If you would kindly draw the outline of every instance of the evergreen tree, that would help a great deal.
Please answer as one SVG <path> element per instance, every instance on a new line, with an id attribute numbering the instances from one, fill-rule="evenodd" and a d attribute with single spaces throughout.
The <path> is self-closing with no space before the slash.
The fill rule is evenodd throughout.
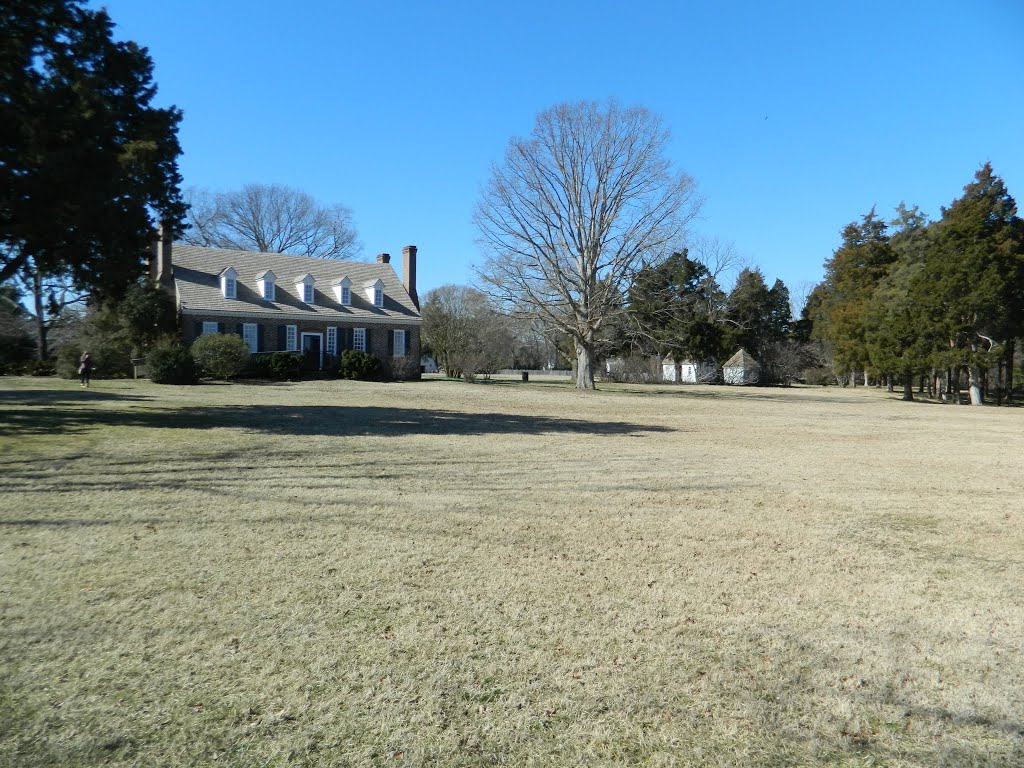
<path id="1" fill-rule="evenodd" d="M 185 212 L 179 189 L 177 128 L 182 114 L 176 108 L 160 109 L 149 106 L 156 90 L 152 77 L 153 64 L 146 50 L 134 43 L 113 41 L 111 20 L 104 10 L 91 10 L 78 0 L 18 0 L 4 4 L 0 17 L 0 267 L 0 282 L 27 268 L 42 276 L 68 276 L 75 287 L 101 295 L 118 295 L 140 275 L 156 218 L 180 227 Z"/>
<path id="2" fill-rule="evenodd" d="M 896 260 L 875 289 L 865 317 L 865 337 L 870 363 L 881 374 L 891 376 L 898 375 L 903 379 L 903 400 L 913 400 L 913 377 L 928 366 L 935 346 L 934 337 L 911 294 L 911 285 L 923 273 L 925 255 L 928 245 L 927 219 L 916 206 L 908 210 L 902 201 L 897 208 L 897 216 L 890 224 L 894 229 L 889 243 Z"/>
<path id="3" fill-rule="evenodd" d="M 851 223 L 842 230 L 843 242 L 825 265 L 826 273 L 821 289 L 821 302 L 817 309 L 819 317 L 814 326 L 814 336 L 830 345 L 837 374 L 844 375 L 867 370 L 870 363 L 867 335 L 873 295 L 895 260 L 895 255 L 890 245 L 885 222 L 877 217 L 874 208 L 859 221 Z"/>
<path id="4" fill-rule="evenodd" d="M 722 352 L 722 328 L 714 319 L 718 306 L 722 304 L 724 296 L 708 269 L 699 262 L 689 259 L 688 251 L 674 253 L 657 265 L 644 267 L 640 270 L 628 292 L 628 302 L 631 322 L 627 327 L 632 345 L 649 354 L 672 355 L 677 361 L 689 359 L 696 360 L 716 359 Z"/>
<path id="5" fill-rule="evenodd" d="M 760 270 L 746 268 L 738 275 L 736 283 L 727 300 L 727 315 L 730 328 L 727 334 L 728 354 L 732 354 L 740 346 L 760 359 L 760 352 L 768 345 L 787 337 L 791 330 L 791 313 L 788 289 L 781 280 L 776 280 L 773 286 L 769 289 Z"/>
<path id="6" fill-rule="evenodd" d="M 977 406 L 983 403 L 982 384 L 983 372 L 995 362 L 1012 340 L 1024 332 L 1024 241 L 1015 202 L 987 162 L 964 189 L 964 194 L 942 210 L 942 219 L 934 225 L 921 272 L 913 278 L 910 288 L 912 300 L 918 304 L 927 323 L 945 343 L 944 362 L 955 369 L 964 366 L 969 370 L 971 402 Z"/>

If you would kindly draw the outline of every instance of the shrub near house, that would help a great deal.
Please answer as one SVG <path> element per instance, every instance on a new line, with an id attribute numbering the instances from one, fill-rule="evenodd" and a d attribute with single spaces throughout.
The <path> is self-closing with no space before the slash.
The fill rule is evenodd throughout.
<path id="1" fill-rule="evenodd" d="M 195 340 L 191 348 L 192 355 L 201 371 L 215 378 L 226 380 L 235 376 L 246 368 L 250 358 L 250 352 L 245 342 L 238 336 L 218 333 L 203 336 Z"/>

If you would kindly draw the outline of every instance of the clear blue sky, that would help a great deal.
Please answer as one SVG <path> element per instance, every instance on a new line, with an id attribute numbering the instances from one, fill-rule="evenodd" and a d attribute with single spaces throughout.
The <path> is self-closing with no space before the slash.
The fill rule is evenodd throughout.
<path id="1" fill-rule="evenodd" d="M 887 217 L 902 199 L 935 216 L 959 194 L 981 163 L 989 160 L 1024 208 L 1024 2 L 1017 0 L 901 2 L 603 2 L 365 2 L 233 0 L 105 0 L 120 37 L 147 45 L 154 60 L 160 105 L 173 104 L 183 109 L 181 170 L 186 185 L 228 190 L 252 181 L 300 187 L 322 201 L 351 206 L 367 255 L 419 245 L 419 293 L 446 282 L 469 283 L 481 259 L 470 217 L 492 163 L 500 161 L 510 137 L 529 133 L 537 112 L 558 102 L 612 97 L 659 112 L 672 132 L 671 160 L 697 179 L 706 203 L 696 231 L 732 241 L 748 260 L 798 293 L 802 283 L 817 282 L 844 226 L 874 206 Z"/>

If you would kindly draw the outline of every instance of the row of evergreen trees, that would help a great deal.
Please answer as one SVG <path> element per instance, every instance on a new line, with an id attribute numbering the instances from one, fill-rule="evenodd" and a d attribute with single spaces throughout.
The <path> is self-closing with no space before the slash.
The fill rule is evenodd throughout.
<path id="1" fill-rule="evenodd" d="M 733 289 L 727 292 L 721 288 L 716 274 L 704 263 L 684 251 L 672 253 L 666 260 L 641 269 L 629 289 L 625 305 L 629 309 L 611 331 L 609 354 L 616 355 L 635 353 L 673 358 L 677 361 L 714 361 L 719 364 L 743 347 L 761 362 L 764 383 L 786 383 L 798 374 L 800 365 L 796 360 L 789 290 L 780 279 L 769 286 L 758 268 L 744 268 L 738 273 Z"/>
<path id="2" fill-rule="evenodd" d="M 987 162 L 936 222 L 929 222 L 917 207 L 908 208 L 901 203 L 894 219 L 886 223 L 873 210 L 842 230 L 843 242 L 825 266 L 825 278 L 810 294 L 801 320 L 813 339 L 820 340 L 831 353 L 832 368 L 840 375 L 899 378 L 904 386 L 904 399 L 912 399 L 913 382 L 927 373 L 931 386 L 957 397 L 961 374 L 966 374 L 972 404 L 982 404 L 986 389 L 1008 394 L 1012 388 L 1014 341 L 1024 335 L 1024 224 L 1005 185 Z"/>

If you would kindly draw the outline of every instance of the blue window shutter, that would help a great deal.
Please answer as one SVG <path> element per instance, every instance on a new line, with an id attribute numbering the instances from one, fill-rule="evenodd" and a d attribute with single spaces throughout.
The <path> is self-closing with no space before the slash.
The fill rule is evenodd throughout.
<path id="1" fill-rule="evenodd" d="M 239 336 L 244 338 L 244 328 L 242 323 L 238 323 L 236 327 L 236 332 Z"/>
<path id="2" fill-rule="evenodd" d="M 342 348 L 345 350 L 352 350 L 354 345 L 354 328 L 342 328 L 343 337 Z"/>
<path id="3" fill-rule="evenodd" d="M 394 353 L 394 336 L 395 334 L 394 330 L 388 330 L 387 333 L 388 344 L 388 348 L 387 353 L 390 358 Z"/>
<path id="4" fill-rule="evenodd" d="M 405 333 L 405 355 L 407 356 L 411 354 L 411 332 L 408 328 Z"/>
<path id="5" fill-rule="evenodd" d="M 225 333 L 225 325 L 222 321 L 217 323 L 218 333 Z"/>
<path id="6" fill-rule="evenodd" d="M 277 350 L 281 351 L 285 350 L 286 346 L 286 325 L 278 325 L 277 344 Z"/>
<path id="7" fill-rule="evenodd" d="M 367 354 L 372 354 L 371 349 L 371 341 L 370 343 L 371 335 L 371 330 L 368 326 L 365 330 L 365 350 Z"/>
<path id="8" fill-rule="evenodd" d="M 203 325 L 202 321 L 195 321 L 195 327 L 194 340 L 198 338 L 202 335 Z"/>
<path id="9" fill-rule="evenodd" d="M 265 333 L 263 324 L 257 324 L 257 351 L 263 351 L 265 345 L 264 340 Z"/>

